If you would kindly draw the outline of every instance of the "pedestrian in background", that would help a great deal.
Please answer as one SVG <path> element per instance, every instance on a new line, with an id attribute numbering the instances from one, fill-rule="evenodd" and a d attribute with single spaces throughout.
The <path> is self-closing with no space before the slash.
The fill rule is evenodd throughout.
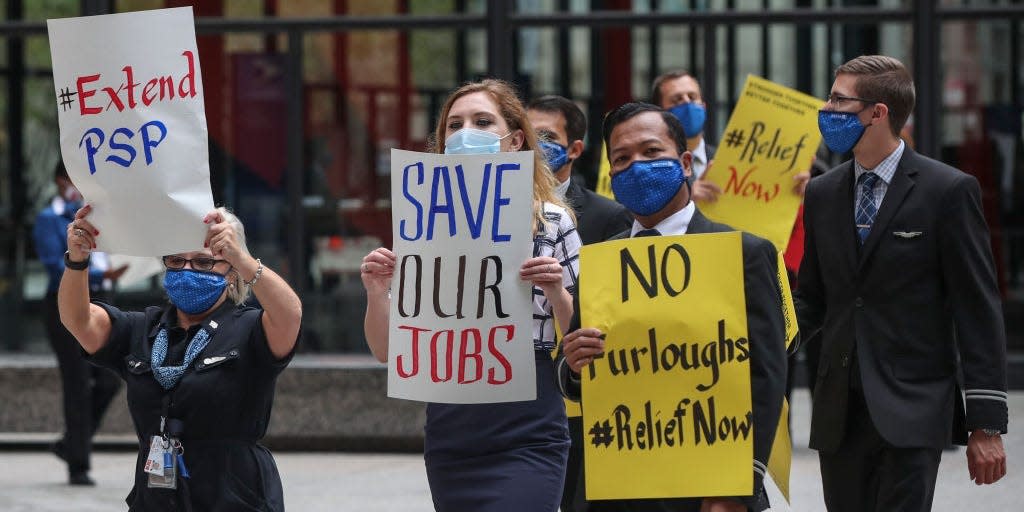
<path id="1" fill-rule="evenodd" d="M 109 405 L 120 388 L 120 383 L 116 375 L 107 370 L 90 365 L 82 356 L 78 343 L 60 321 L 57 302 L 57 291 L 64 269 L 64 257 L 68 248 L 66 239 L 67 227 L 83 203 L 82 195 L 72 183 L 62 162 L 57 162 L 53 177 L 57 190 L 49 205 L 38 214 L 33 229 L 33 238 L 37 254 L 48 275 L 47 290 L 43 302 L 44 320 L 49 343 L 56 356 L 61 377 L 65 429 L 62 437 L 51 446 L 51 450 L 67 464 L 70 485 L 96 485 L 89 475 L 93 435 L 98 429 Z M 88 283 L 91 294 L 103 300 L 107 300 L 113 284 L 126 271 L 127 266 L 111 270 L 107 254 L 93 251 L 90 256 Z"/>

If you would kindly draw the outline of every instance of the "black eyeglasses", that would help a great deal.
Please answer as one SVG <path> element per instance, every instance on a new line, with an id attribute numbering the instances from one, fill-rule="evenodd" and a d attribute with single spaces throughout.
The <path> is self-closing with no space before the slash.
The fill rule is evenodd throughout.
<path id="1" fill-rule="evenodd" d="M 879 103 L 878 101 L 856 97 L 840 95 L 841 94 L 832 93 L 825 97 L 826 104 L 830 103 L 833 105 L 838 106 L 844 102 L 849 101 L 856 101 L 868 104 L 874 104 Z"/>
<path id="2" fill-rule="evenodd" d="M 190 259 L 175 255 L 169 255 L 162 258 L 163 264 L 167 269 L 178 270 L 184 268 L 185 264 L 189 263 L 192 269 L 202 271 L 211 271 L 217 263 L 226 262 L 226 260 L 202 256 Z"/>

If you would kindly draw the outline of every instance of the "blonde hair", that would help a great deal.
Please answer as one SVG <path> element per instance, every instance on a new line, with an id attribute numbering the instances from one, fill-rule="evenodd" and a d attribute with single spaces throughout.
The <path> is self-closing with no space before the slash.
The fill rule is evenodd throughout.
<path id="1" fill-rule="evenodd" d="M 486 92 L 498 107 L 500 115 L 504 119 L 510 130 L 522 130 L 524 134 L 524 143 L 521 150 L 534 150 L 533 197 L 533 214 L 536 219 L 535 230 L 546 222 L 543 215 L 544 203 L 552 204 L 565 209 L 575 223 L 575 213 L 556 192 L 557 180 L 548 167 L 543 150 L 539 145 L 537 134 L 528 120 L 526 110 L 511 84 L 497 79 L 485 79 L 478 82 L 467 83 L 457 89 L 448 96 L 439 115 L 433 142 L 433 150 L 438 153 L 443 153 L 445 148 L 447 118 L 454 103 L 461 97 L 478 92 Z"/>

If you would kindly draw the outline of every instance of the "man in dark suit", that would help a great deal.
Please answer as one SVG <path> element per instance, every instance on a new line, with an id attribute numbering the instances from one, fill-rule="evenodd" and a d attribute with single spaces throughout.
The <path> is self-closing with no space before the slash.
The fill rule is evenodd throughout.
<path id="1" fill-rule="evenodd" d="M 617 197 L 635 215 L 632 227 L 617 237 L 705 233 L 735 231 L 730 227 L 712 222 L 702 215 L 691 200 L 689 181 L 691 160 L 682 127 L 673 115 L 651 104 L 628 103 L 611 112 L 604 121 L 603 134 L 611 165 L 612 185 Z M 748 335 L 752 349 L 750 361 L 754 435 L 752 468 L 755 483 L 749 495 L 736 497 L 595 501 L 590 503 L 593 511 L 662 511 L 705 512 L 760 511 L 769 507 L 763 487 L 763 478 L 779 418 L 785 383 L 785 332 L 777 273 L 777 257 L 773 244 L 744 232 L 742 242 Z M 603 334 L 595 328 L 579 328 L 579 305 L 557 361 L 560 389 L 569 399 L 581 399 L 580 371 L 604 352 Z M 682 465 L 700 461 L 680 461 Z"/>
<path id="2" fill-rule="evenodd" d="M 587 125 L 585 115 L 573 101 L 560 96 L 548 95 L 536 99 L 529 103 L 527 110 L 528 117 L 547 153 L 547 161 L 559 184 L 557 188 L 575 212 L 577 221 L 577 230 L 584 245 L 604 241 L 626 229 L 632 221 L 630 214 L 622 205 L 581 186 L 571 179 L 574 164 L 583 152 Z"/>
<path id="3" fill-rule="evenodd" d="M 692 171 L 694 179 L 691 184 L 692 199 L 700 202 L 717 200 L 722 191 L 717 185 L 705 179 L 705 173 L 715 154 L 716 146 L 707 143 L 704 136 L 704 126 L 707 114 L 707 106 L 703 99 L 700 85 L 696 78 L 685 70 L 672 70 L 658 76 L 653 82 L 650 102 L 670 112 L 680 121 L 686 136 L 687 149 L 692 155 Z"/>
<path id="4" fill-rule="evenodd" d="M 578 232 L 584 245 L 604 241 L 629 228 L 632 222 L 632 217 L 628 210 L 620 204 L 584 188 L 571 179 L 573 164 L 583 151 L 587 124 L 584 113 L 574 102 L 561 96 L 550 95 L 535 99 L 528 105 L 527 114 L 532 126 L 542 140 L 541 145 L 545 148 L 549 166 L 559 182 L 558 189 L 575 212 Z M 561 504 L 561 512 L 584 512 L 588 510 L 584 489 L 582 424 L 580 416 L 568 417 L 571 444 Z"/>
<path id="5" fill-rule="evenodd" d="M 978 182 L 971 176 L 912 151 L 897 136 L 914 106 L 914 87 L 910 74 L 899 60 L 883 56 L 861 56 L 840 66 L 819 122 L 826 144 L 837 153 L 853 152 L 854 159 L 810 182 L 805 199 L 805 250 L 795 299 L 800 330 L 806 338 L 821 330 L 821 353 L 814 398 L 810 444 L 819 454 L 826 505 L 830 511 L 930 511 L 941 450 L 952 440 L 966 446 L 970 476 L 978 485 L 996 482 L 1006 473 L 1006 463 L 1000 435 L 1007 430 L 1005 333 L 987 227 L 983 219 Z M 958 358 L 966 394 L 966 410 L 957 378 Z"/>

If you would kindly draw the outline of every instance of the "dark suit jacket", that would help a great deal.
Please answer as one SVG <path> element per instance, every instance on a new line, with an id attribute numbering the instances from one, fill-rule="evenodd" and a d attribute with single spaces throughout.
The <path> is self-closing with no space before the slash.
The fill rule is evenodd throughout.
<path id="1" fill-rule="evenodd" d="M 630 212 L 621 204 L 582 187 L 577 183 L 570 180 L 565 199 L 575 212 L 577 221 L 577 230 L 584 245 L 604 241 L 632 227 L 633 218 Z"/>
<path id="2" fill-rule="evenodd" d="M 906 148 L 863 248 L 856 238 L 854 216 L 854 168 L 850 161 L 809 182 L 805 198 L 805 248 L 795 300 L 800 330 L 805 340 L 821 329 L 821 354 L 814 396 L 810 446 L 828 453 L 838 448 L 843 440 L 852 367 L 857 369 L 872 421 L 885 440 L 898 447 L 945 447 L 952 439 L 965 444 L 967 430 L 990 428 L 1005 430 L 1007 423 L 1005 333 L 987 227 L 983 218 L 979 187 L 975 178 Z M 966 392 L 966 420 L 956 377 L 959 354 Z"/>
<path id="3" fill-rule="evenodd" d="M 786 366 L 785 329 L 777 270 L 777 253 L 769 241 L 744 232 L 742 238 L 744 269 L 744 287 L 746 304 L 748 337 L 751 348 L 750 368 L 754 427 L 754 486 L 750 496 L 738 498 L 752 510 L 760 511 L 769 507 L 763 488 L 763 473 L 767 463 L 778 423 L 785 390 Z M 597 511 L 667 511 L 690 510 L 696 500 L 625 500 L 610 502 L 602 501 Z M 556 360 L 560 389 L 567 398 L 578 401 L 581 397 L 581 387 L 577 376 L 573 375 L 560 352 Z M 689 224 L 687 233 L 710 233 L 736 231 L 727 225 L 712 222 L 696 210 Z M 569 332 L 580 328 L 578 295 Z M 628 238 L 630 232 L 619 233 L 616 239 Z"/>

